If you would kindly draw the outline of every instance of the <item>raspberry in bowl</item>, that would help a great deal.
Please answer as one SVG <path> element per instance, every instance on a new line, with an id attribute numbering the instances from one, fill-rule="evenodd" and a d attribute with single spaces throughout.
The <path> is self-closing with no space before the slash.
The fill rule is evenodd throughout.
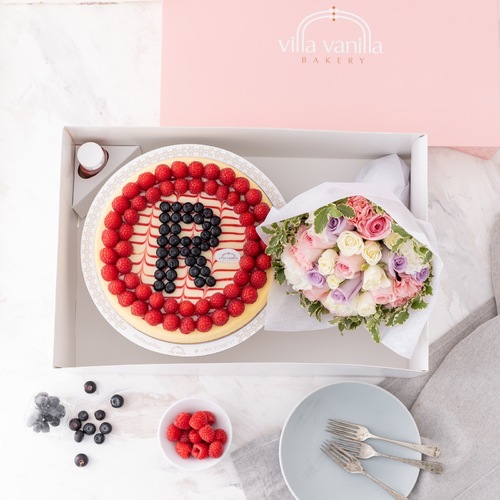
<path id="1" fill-rule="evenodd" d="M 230 420 L 226 412 L 216 403 L 208 399 L 192 397 L 180 400 L 172 404 L 163 415 L 159 424 L 157 436 L 160 448 L 171 465 L 184 470 L 202 470 L 213 466 L 223 459 L 228 452 L 232 437 L 232 428 Z"/>

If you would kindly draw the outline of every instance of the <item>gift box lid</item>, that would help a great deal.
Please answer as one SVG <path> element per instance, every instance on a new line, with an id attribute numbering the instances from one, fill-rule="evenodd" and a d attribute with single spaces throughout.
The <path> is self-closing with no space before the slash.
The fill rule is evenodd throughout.
<path id="1" fill-rule="evenodd" d="M 256 0 L 250 3 L 237 0 L 192 0 L 188 2 L 164 0 L 161 105 L 161 124 L 177 126 L 226 126 L 300 128 L 332 130 L 405 132 L 415 130 L 428 132 L 431 146 L 500 146 L 500 131 L 495 122 L 500 110 L 497 0 L 483 0 L 479 6 L 463 0 L 421 1 L 357 0 L 330 2 L 323 0 Z"/>

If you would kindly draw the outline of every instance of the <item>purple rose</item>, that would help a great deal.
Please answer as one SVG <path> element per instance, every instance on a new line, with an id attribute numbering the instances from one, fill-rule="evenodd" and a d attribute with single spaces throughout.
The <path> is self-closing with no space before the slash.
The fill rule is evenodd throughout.
<path id="1" fill-rule="evenodd" d="M 392 254 L 389 259 L 388 268 L 389 274 L 394 278 L 396 277 L 395 273 L 402 274 L 406 269 L 407 265 L 408 261 L 407 262 L 407 257 L 396 254 Z"/>
<path id="2" fill-rule="evenodd" d="M 339 234 L 346 230 L 350 230 L 354 228 L 354 226 L 348 223 L 347 219 L 342 216 L 337 218 L 335 217 L 330 217 L 327 223 L 325 230 L 325 234 L 330 242 L 335 243 L 337 239 Z"/>
<path id="3" fill-rule="evenodd" d="M 362 272 L 358 277 L 344 281 L 337 289 L 333 290 L 330 296 L 334 302 L 338 304 L 342 304 L 349 303 L 353 298 L 360 290 L 362 286 Z"/>
<path id="4" fill-rule="evenodd" d="M 413 274 L 413 279 L 419 283 L 424 283 L 428 278 L 430 274 L 430 268 L 428 267 L 424 267 L 419 271 Z"/>
<path id="5" fill-rule="evenodd" d="M 321 288 L 325 287 L 326 282 L 326 278 L 320 273 L 318 272 L 316 268 L 312 269 L 306 273 L 306 276 L 308 280 L 313 286 L 314 287 Z"/>

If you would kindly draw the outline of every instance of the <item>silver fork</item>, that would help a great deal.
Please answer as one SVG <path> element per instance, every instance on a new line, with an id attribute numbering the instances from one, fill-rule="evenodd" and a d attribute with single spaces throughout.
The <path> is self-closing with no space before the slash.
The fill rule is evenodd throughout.
<path id="1" fill-rule="evenodd" d="M 339 447 L 329 440 L 325 440 L 320 447 L 323 452 L 337 464 L 347 472 L 355 474 L 361 474 L 370 479 L 390 494 L 397 500 L 408 500 L 407 497 L 399 493 L 382 482 L 364 470 L 359 461 L 359 460 L 346 451 Z"/>
<path id="2" fill-rule="evenodd" d="M 357 424 L 333 419 L 329 419 L 328 422 L 327 431 L 352 440 L 361 441 L 371 438 L 377 439 L 392 443 L 409 448 L 428 456 L 436 458 L 440 455 L 440 451 L 436 446 L 405 442 L 374 435 L 370 432 L 367 427 Z"/>
<path id="3" fill-rule="evenodd" d="M 367 459 L 378 456 L 405 463 L 435 474 L 440 474 L 444 472 L 444 466 L 438 462 L 417 460 L 390 455 L 378 452 L 370 445 L 366 443 L 335 436 L 334 439 L 335 444 L 346 451 L 352 454 L 355 458 L 362 459 Z"/>

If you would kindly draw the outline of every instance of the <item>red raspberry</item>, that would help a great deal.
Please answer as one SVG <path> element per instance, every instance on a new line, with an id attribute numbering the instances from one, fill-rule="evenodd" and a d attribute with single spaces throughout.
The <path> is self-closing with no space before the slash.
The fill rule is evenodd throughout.
<path id="1" fill-rule="evenodd" d="M 192 414 L 192 415 L 189 421 L 189 424 L 193 429 L 198 430 L 208 424 L 208 420 L 206 415 L 204 411 L 197 411 Z"/>
<path id="2" fill-rule="evenodd" d="M 109 229 L 105 229 L 102 234 L 102 241 L 105 247 L 112 248 L 118 243 L 119 239 L 119 235 L 118 235 L 117 231 Z"/>
<path id="3" fill-rule="evenodd" d="M 219 186 L 219 184 L 214 180 L 207 180 L 204 185 L 204 190 L 208 195 L 213 196 L 215 195 Z"/>
<path id="4" fill-rule="evenodd" d="M 189 164 L 188 169 L 188 173 L 193 179 L 200 178 L 203 176 L 204 171 L 204 167 L 202 163 L 198 161 L 194 161 Z"/>
<path id="5" fill-rule="evenodd" d="M 257 269 L 252 272 L 250 278 L 250 283 L 253 287 L 257 289 L 261 288 L 266 284 L 267 280 L 267 273 L 264 271 Z"/>
<path id="6" fill-rule="evenodd" d="M 233 282 L 240 287 L 242 287 L 249 283 L 250 277 L 250 276 L 248 272 L 240 269 L 234 274 L 233 278 Z"/>
<path id="7" fill-rule="evenodd" d="M 189 440 L 192 444 L 200 443 L 202 440 L 197 430 L 193 429 L 192 428 L 189 432 L 188 436 Z"/>
<path id="8" fill-rule="evenodd" d="M 204 184 L 202 180 L 198 178 L 193 178 L 195 179 L 190 180 L 188 186 L 189 192 L 196 195 L 202 193 L 204 188 Z"/>
<path id="9" fill-rule="evenodd" d="M 157 187 L 152 187 L 147 190 L 145 195 L 147 202 L 154 205 L 156 203 L 161 199 L 161 193 L 159 188 Z"/>
<path id="10" fill-rule="evenodd" d="M 255 263 L 254 258 L 248 255 L 244 255 L 244 256 L 240 258 L 240 268 L 248 272 L 252 271 L 255 267 Z M 259 253 L 260 251 L 260 247 L 257 242 L 253 242 L 251 243 L 256 243 L 259 247 Z M 252 242 L 248 242 L 246 243 L 250 243 Z"/>
<path id="11" fill-rule="evenodd" d="M 240 200 L 240 195 L 234 191 L 231 191 L 228 195 L 226 200 L 226 204 L 230 206 L 235 206 Z"/>
<path id="12" fill-rule="evenodd" d="M 129 240 L 132 236 L 134 233 L 134 229 L 132 225 L 128 224 L 122 224 L 118 231 L 119 236 L 121 240 Z"/>
<path id="13" fill-rule="evenodd" d="M 264 252 L 266 251 L 267 247 L 267 246 L 263 240 L 260 241 L 261 250 Z"/>
<path id="14" fill-rule="evenodd" d="M 163 307 L 165 312 L 168 314 L 173 314 L 177 312 L 179 306 L 177 300 L 173 298 L 167 298 L 165 302 Z"/>
<path id="15" fill-rule="evenodd" d="M 179 304 L 178 310 L 180 315 L 184 317 L 189 317 L 193 315 L 195 311 L 195 307 L 194 304 L 189 301 L 181 301 Z"/>
<path id="16" fill-rule="evenodd" d="M 257 268 L 263 271 L 268 270 L 271 266 L 271 257 L 265 253 L 261 253 L 256 257 L 255 264 Z"/>
<path id="17" fill-rule="evenodd" d="M 218 309 L 212 313 L 212 320 L 214 325 L 218 326 L 222 326 L 226 324 L 229 318 L 229 315 L 227 311 L 223 309 Z"/>
<path id="18" fill-rule="evenodd" d="M 265 203 L 261 202 L 254 206 L 253 213 L 257 222 L 261 222 L 264 221 L 268 214 L 270 210 L 270 207 Z"/>
<path id="19" fill-rule="evenodd" d="M 188 191 L 189 187 L 189 183 L 187 179 L 183 178 L 179 179 L 174 180 L 174 191 L 179 195 L 185 194 Z"/>
<path id="20" fill-rule="evenodd" d="M 245 199 L 249 205 L 254 206 L 261 202 L 262 200 L 262 193 L 260 190 L 256 189 L 249 189 L 245 194 Z"/>
<path id="21" fill-rule="evenodd" d="M 114 249 L 106 247 L 105 247 L 101 249 L 100 254 L 100 260 L 105 264 L 114 264 L 118 261 L 118 256 Z"/>
<path id="22" fill-rule="evenodd" d="M 207 443 L 209 443 L 213 441 L 215 432 L 212 426 L 208 424 L 206 424 L 198 430 L 200 435 L 201 439 Z"/>
<path id="23" fill-rule="evenodd" d="M 140 217 L 137 211 L 131 208 L 125 211 L 123 215 L 125 222 L 133 226 L 139 222 Z"/>
<path id="24" fill-rule="evenodd" d="M 115 230 L 119 229 L 122 224 L 122 219 L 121 215 L 114 211 L 110 211 L 105 217 L 104 220 L 104 226 L 109 229 L 113 229 Z"/>
<path id="25" fill-rule="evenodd" d="M 215 194 L 216 199 L 222 202 L 224 202 L 227 198 L 229 193 L 229 189 L 226 185 L 221 185 L 220 187 L 219 185 Z"/>
<path id="26" fill-rule="evenodd" d="M 126 285 L 128 289 L 134 289 L 140 284 L 140 280 L 137 274 L 133 273 L 128 273 L 124 276 L 124 280 Z"/>
<path id="27" fill-rule="evenodd" d="M 148 307 L 145 301 L 137 300 L 132 304 L 131 308 L 131 312 L 133 315 L 143 317 L 148 311 Z"/>
<path id="28" fill-rule="evenodd" d="M 118 274 L 119 274 L 117 269 L 116 266 L 107 264 L 101 269 L 101 275 L 104 280 L 109 282 L 114 280 L 118 278 Z"/>
<path id="29" fill-rule="evenodd" d="M 239 201 L 234 205 L 233 210 L 234 212 L 239 215 L 244 213 L 247 212 L 249 207 L 247 202 L 245 201 Z"/>
<path id="30" fill-rule="evenodd" d="M 178 440 L 182 443 L 190 443 L 189 438 L 189 431 L 187 430 L 182 430 L 180 439 Z"/>
<path id="31" fill-rule="evenodd" d="M 143 172 L 138 176 L 137 183 L 140 188 L 145 191 L 146 191 L 150 188 L 155 185 L 156 181 L 156 179 L 155 175 L 151 172 Z"/>
<path id="32" fill-rule="evenodd" d="M 236 177 L 234 181 L 233 182 L 232 186 L 234 190 L 235 191 L 241 194 L 244 194 L 249 190 L 250 186 L 249 180 L 243 177 Z"/>
<path id="33" fill-rule="evenodd" d="M 229 299 L 233 299 L 238 297 L 240 293 L 240 287 L 233 283 L 225 286 L 223 290 L 224 295 Z"/>
<path id="34" fill-rule="evenodd" d="M 199 299 L 195 305 L 195 313 L 200 316 L 207 314 L 210 309 L 210 304 L 208 300 L 206 299 Z"/>
<path id="35" fill-rule="evenodd" d="M 168 197 L 172 195 L 174 191 L 174 186 L 172 182 L 167 180 L 160 183 L 158 187 L 162 196 Z"/>
<path id="36" fill-rule="evenodd" d="M 191 426 L 190 427 L 189 421 L 192 415 L 191 413 L 185 412 L 179 412 L 174 419 L 173 424 L 177 427 L 182 430 L 190 430 Z"/>
<path id="37" fill-rule="evenodd" d="M 233 317 L 237 317 L 241 315 L 245 309 L 245 305 L 241 300 L 237 299 L 233 299 L 231 300 L 230 300 L 227 308 L 229 315 Z"/>
<path id="38" fill-rule="evenodd" d="M 179 329 L 180 329 L 181 333 L 185 334 L 189 334 L 195 330 L 196 326 L 194 319 L 190 317 L 183 317 L 181 321 Z"/>
<path id="39" fill-rule="evenodd" d="M 252 240 L 250 240 L 245 243 L 243 247 L 243 254 L 251 257 L 255 257 L 258 256 L 261 252 L 261 250 L 260 243 L 256 241 Z"/>
<path id="40" fill-rule="evenodd" d="M 192 456 L 198 459 L 204 459 L 209 456 L 208 448 L 209 450 L 209 448 L 207 444 L 202 442 L 200 442 L 193 445 L 191 453 Z"/>
<path id="41" fill-rule="evenodd" d="M 229 186 L 234 182 L 236 175 L 235 177 L 235 172 L 230 168 L 223 168 L 220 172 L 219 179 L 221 183 L 227 186 Z"/>
<path id="42" fill-rule="evenodd" d="M 166 439 L 172 442 L 176 442 L 180 439 L 182 432 L 183 431 L 174 425 L 174 424 L 170 424 L 167 428 L 166 433 Z"/>
<path id="43" fill-rule="evenodd" d="M 239 220 L 241 226 L 252 226 L 255 222 L 255 216 L 250 212 L 245 212 L 240 215 Z"/>
<path id="44" fill-rule="evenodd" d="M 247 285 L 242 289 L 241 294 L 241 299 L 243 303 L 248 304 L 252 304 L 256 302 L 258 297 L 258 293 L 256 289 L 249 285 Z"/>
<path id="45" fill-rule="evenodd" d="M 163 328 L 168 331 L 174 331 L 178 329 L 180 325 L 180 319 L 177 315 L 173 314 L 166 314 L 163 321 Z"/>
<path id="46" fill-rule="evenodd" d="M 207 179 L 211 180 L 215 180 L 219 178 L 220 170 L 219 166 L 213 163 L 210 163 L 204 166 L 204 172 L 203 176 Z"/>
<path id="47" fill-rule="evenodd" d="M 169 166 L 165 164 L 159 164 L 155 169 L 155 175 L 157 182 L 162 182 L 170 179 L 171 174 L 171 170 Z"/>
<path id="48" fill-rule="evenodd" d="M 159 310 L 155 309 L 149 309 L 144 316 L 145 321 L 150 325 L 152 326 L 156 326 L 162 324 L 163 320 L 163 315 Z"/>
<path id="49" fill-rule="evenodd" d="M 174 161 L 171 166 L 171 173 L 173 177 L 177 179 L 184 178 L 188 175 L 188 169 L 187 164 L 181 161 Z"/>
<path id="50" fill-rule="evenodd" d="M 129 257 L 133 252 L 133 246 L 131 242 L 129 241 L 120 241 L 115 245 L 115 250 L 120 257 Z"/>
<path id="51" fill-rule="evenodd" d="M 141 190 L 138 184 L 134 182 L 130 182 L 125 185 L 122 190 L 122 195 L 126 198 L 131 199 L 140 194 L 140 190 Z"/>
<path id="52" fill-rule="evenodd" d="M 140 195 L 135 197 L 131 200 L 131 208 L 139 212 L 145 210 L 147 206 L 147 201 L 145 197 Z"/>
<path id="53" fill-rule="evenodd" d="M 136 300 L 136 297 L 134 293 L 130 291 L 127 290 L 118 296 L 118 300 L 119 304 L 123 307 L 128 307 L 132 305 Z"/>
<path id="54" fill-rule="evenodd" d="M 216 309 L 220 309 L 224 306 L 226 302 L 226 298 L 225 295 L 219 292 L 215 292 L 209 299 L 211 308 Z"/>
<path id="55" fill-rule="evenodd" d="M 130 206 L 130 202 L 128 198 L 122 195 L 121 196 L 117 196 L 112 202 L 112 207 L 114 211 L 120 214 L 123 214 Z"/>
<path id="56" fill-rule="evenodd" d="M 208 411 L 205 410 L 204 413 L 206 414 L 207 418 L 207 422 L 209 425 L 213 425 L 214 424 L 216 420 L 215 416 L 212 412 Z"/>
<path id="57" fill-rule="evenodd" d="M 126 288 L 125 282 L 119 279 L 116 279 L 109 282 L 108 287 L 109 292 L 113 295 L 118 295 L 124 292 Z"/>
<path id="58" fill-rule="evenodd" d="M 118 268 L 119 273 L 124 274 L 131 272 L 132 268 L 132 261 L 127 257 L 121 257 L 117 260 L 116 264 L 117 270 Z"/>
<path id="59" fill-rule="evenodd" d="M 140 283 L 137 287 L 136 286 L 135 293 L 136 295 L 139 300 L 146 301 L 148 300 L 152 293 L 151 287 L 148 285 Z"/>
<path id="60" fill-rule="evenodd" d="M 165 300 L 164 295 L 160 292 L 153 292 L 149 298 L 149 305 L 154 309 L 159 310 L 163 307 Z"/>
<path id="61" fill-rule="evenodd" d="M 260 237 L 258 234 L 255 226 L 249 226 L 245 228 L 245 238 L 248 240 L 260 241 Z"/>
<path id="62" fill-rule="evenodd" d="M 214 441 L 219 441 L 223 444 L 225 444 L 227 441 L 227 434 L 225 430 L 218 428 L 220 429 L 215 429 L 214 437 Z"/>
<path id="63" fill-rule="evenodd" d="M 191 443 L 178 441 L 175 446 L 176 453 L 184 459 L 188 459 L 191 454 L 192 450 L 192 445 L 190 444 Z"/>
<path id="64" fill-rule="evenodd" d="M 207 332 L 211 330 L 213 323 L 211 317 L 208 315 L 203 315 L 198 318 L 196 322 L 196 329 L 200 332 Z"/>
<path id="65" fill-rule="evenodd" d="M 221 441 L 216 440 L 210 443 L 208 453 L 209 457 L 214 458 L 214 459 L 219 458 L 222 456 L 224 447 Z"/>

